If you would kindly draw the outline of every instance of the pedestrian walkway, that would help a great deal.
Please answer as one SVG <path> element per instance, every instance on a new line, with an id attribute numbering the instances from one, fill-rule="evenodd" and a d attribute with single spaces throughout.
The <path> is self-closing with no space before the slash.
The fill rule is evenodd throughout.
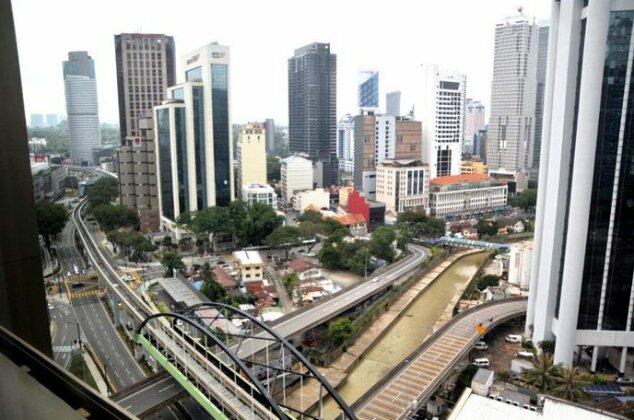
<path id="1" fill-rule="evenodd" d="M 53 346 L 53 352 L 56 353 L 67 353 L 71 352 L 75 349 L 77 349 L 75 347 L 68 345 L 70 346 Z"/>

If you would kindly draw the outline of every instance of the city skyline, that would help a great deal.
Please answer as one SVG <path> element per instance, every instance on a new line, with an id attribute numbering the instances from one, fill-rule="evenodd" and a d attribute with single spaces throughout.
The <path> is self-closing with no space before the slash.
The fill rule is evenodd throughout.
<path id="1" fill-rule="evenodd" d="M 381 72 L 380 99 L 389 91 L 399 90 L 403 92 L 401 113 L 408 113 L 413 104 L 412 79 L 417 74 L 418 66 L 425 62 L 435 62 L 465 73 L 470 81 L 467 95 L 489 105 L 493 59 L 493 38 L 495 24 L 506 16 L 514 14 L 517 4 L 509 0 L 497 0 L 490 5 L 491 13 L 482 13 L 480 5 L 467 2 L 421 5 L 415 7 L 420 13 L 403 13 L 403 9 L 411 9 L 411 5 L 404 2 L 395 3 L 388 9 L 375 12 L 368 8 L 365 23 L 348 22 L 347 13 L 332 13 L 336 9 L 354 7 L 332 3 L 315 11 L 318 17 L 309 21 L 291 18 L 301 13 L 299 6 L 291 3 L 283 3 L 278 14 L 272 14 L 265 4 L 251 3 L 252 12 L 240 15 L 240 19 L 221 19 L 208 31 L 192 31 L 193 27 L 207 27 L 201 23 L 209 13 L 181 14 L 192 7 L 170 8 L 167 13 L 166 3 L 137 2 L 125 5 L 127 12 L 114 14 L 120 8 L 116 2 L 91 5 L 91 11 L 83 14 L 85 4 L 74 1 L 51 4 L 37 0 L 13 1 L 27 117 L 32 113 L 63 113 L 63 87 L 55 70 L 69 50 L 89 50 L 97 63 L 100 120 L 105 123 L 118 123 L 118 116 L 115 55 L 112 46 L 113 35 L 120 33 L 165 33 L 174 37 L 177 57 L 202 44 L 217 41 L 232 48 L 234 65 L 232 71 L 232 119 L 235 123 L 273 118 L 281 125 L 288 125 L 286 69 L 287 60 L 298 46 L 316 42 L 330 43 L 339 58 L 338 69 L 337 118 L 357 109 L 357 77 L 359 69 L 372 68 Z M 399 24 L 381 24 L 386 31 L 371 42 L 359 41 L 353 26 L 373 22 L 377 24 L 393 20 Z M 446 26 L 432 17 L 454 12 L 457 4 L 463 12 L 455 16 L 456 23 L 442 43 L 428 42 L 437 33 L 446 33 Z M 264 13 L 281 29 L 259 33 L 257 38 L 247 36 L 243 28 L 257 23 Z M 549 1 L 543 0 L 525 10 L 539 22 L 549 15 Z M 100 19 L 78 19 L 55 12 L 73 7 L 75 16 L 100 16 Z M 241 11 L 231 4 L 223 8 L 227 16 L 236 15 Z M 253 59 L 268 64 L 257 69 L 257 77 L 253 77 Z M 47 33 L 47 49 L 41 48 L 39 34 Z M 469 44 L 478 48 L 465 48 L 465 39 L 469 39 Z M 182 69 L 177 62 L 177 75 L 181 75 Z M 482 18 L 475 20 L 470 17 L 476 14 Z M 35 16 L 30 12 L 35 9 L 39 11 Z M 298 35 L 289 38 L 288 32 Z M 38 95 L 45 90 L 48 95 Z"/>

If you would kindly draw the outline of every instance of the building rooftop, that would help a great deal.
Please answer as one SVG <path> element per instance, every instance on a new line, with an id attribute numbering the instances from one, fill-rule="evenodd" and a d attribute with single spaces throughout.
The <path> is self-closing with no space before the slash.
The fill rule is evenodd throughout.
<path id="1" fill-rule="evenodd" d="M 435 178 L 431 180 L 431 183 L 435 185 L 452 185 L 470 183 L 478 183 L 491 180 L 488 176 L 483 174 L 460 174 L 462 175 L 444 176 Z"/>
<path id="2" fill-rule="evenodd" d="M 350 213 L 343 215 L 339 215 L 331 217 L 336 221 L 342 225 L 347 226 L 363 223 L 364 225 L 366 222 L 364 216 L 360 214 L 356 213 Z"/>
<path id="3" fill-rule="evenodd" d="M 480 368 L 479 368 L 472 380 L 472 382 L 475 382 L 481 384 L 486 384 L 489 379 L 494 372 L 491 370 Z"/>
<path id="4" fill-rule="evenodd" d="M 215 276 L 217 281 L 225 288 L 231 289 L 236 287 L 236 283 L 234 279 L 220 266 L 216 266 L 213 270 Z"/>
<path id="5" fill-rule="evenodd" d="M 409 159 L 411 160 L 384 160 L 380 162 L 378 166 L 391 167 L 399 168 L 402 167 L 413 167 L 428 166 L 428 165 L 419 160 L 415 160 Z"/>
<path id="6" fill-rule="evenodd" d="M 290 269 L 291 269 L 296 272 L 302 272 L 315 267 L 312 263 L 309 262 L 302 259 L 295 259 L 286 263 L 285 262 L 285 266 Z"/>
<path id="7" fill-rule="evenodd" d="M 263 264 L 263 262 L 259 252 L 255 251 L 248 251 L 244 250 L 242 251 L 237 251 L 233 252 L 233 255 L 238 261 L 241 266 L 250 265 L 259 265 Z"/>

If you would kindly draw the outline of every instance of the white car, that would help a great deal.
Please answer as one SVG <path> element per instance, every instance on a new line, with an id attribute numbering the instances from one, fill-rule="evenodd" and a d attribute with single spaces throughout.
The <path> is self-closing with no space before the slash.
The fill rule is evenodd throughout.
<path id="1" fill-rule="evenodd" d="M 54 305 L 51 303 L 48 304 L 48 309 L 51 310 L 55 309 L 54 308 Z"/>
<path id="2" fill-rule="evenodd" d="M 616 383 L 622 385 L 634 385 L 634 379 L 626 377 L 616 378 Z"/>
<path id="3" fill-rule="evenodd" d="M 483 341 L 478 341 L 480 342 L 475 343 L 474 348 L 477 350 L 486 350 L 488 349 L 488 345 Z"/>
<path id="4" fill-rule="evenodd" d="M 505 339 L 506 342 L 509 343 L 521 343 L 522 339 L 522 336 L 520 335 L 507 335 Z"/>

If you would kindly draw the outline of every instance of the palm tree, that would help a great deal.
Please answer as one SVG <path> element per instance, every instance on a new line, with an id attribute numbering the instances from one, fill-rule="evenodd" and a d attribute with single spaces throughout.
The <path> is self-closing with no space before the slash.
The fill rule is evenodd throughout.
<path id="1" fill-rule="evenodd" d="M 550 391 L 558 383 L 560 376 L 560 367 L 553 364 L 553 356 L 549 353 L 542 353 L 533 359 L 533 368 L 523 370 L 520 376 L 523 381 L 530 387 L 542 392 Z"/>
<path id="2" fill-rule="evenodd" d="M 588 396 L 583 387 L 583 381 L 580 373 L 577 367 L 565 368 L 567 367 L 560 367 L 560 373 L 559 384 L 552 389 L 554 395 L 574 402 L 585 399 Z"/>

